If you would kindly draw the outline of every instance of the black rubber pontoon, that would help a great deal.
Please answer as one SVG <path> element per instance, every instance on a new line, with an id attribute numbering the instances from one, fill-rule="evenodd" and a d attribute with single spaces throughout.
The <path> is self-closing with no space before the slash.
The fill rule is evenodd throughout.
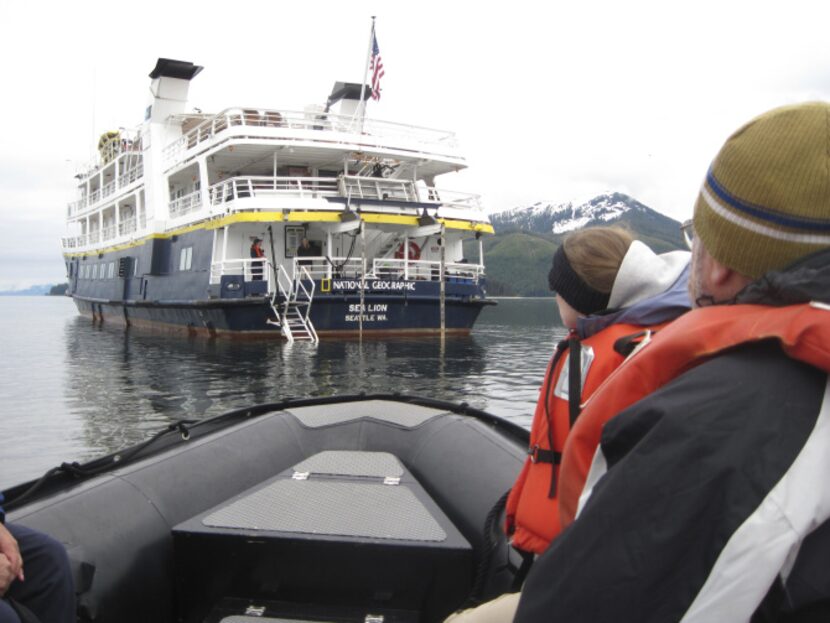
<path id="1" fill-rule="evenodd" d="M 522 428 L 466 406 L 399 396 L 353 396 L 262 405 L 191 424 L 176 425 L 153 441 L 86 464 L 64 466 L 39 483 L 27 483 L 6 491 L 11 520 L 48 532 L 66 545 L 78 576 L 80 621 L 124 621 L 239 623 L 250 621 L 438 621 L 473 597 L 481 600 L 509 589 L 516 566 L 490 512 L 512 484 L 522 464 L 529 434 Z"/>

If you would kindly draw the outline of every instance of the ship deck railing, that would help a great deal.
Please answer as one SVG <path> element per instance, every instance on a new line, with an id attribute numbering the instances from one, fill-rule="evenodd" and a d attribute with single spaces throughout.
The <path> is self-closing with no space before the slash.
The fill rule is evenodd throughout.
<path id="1" fill-rule="evenodd" d="M 378 120 L 364 119 L 349 115 L 339 115 L 322 111 L 300 111 L 248 108 L 229 108 L 202 122 L 165 147 L 162 155 L 164 166 L 171 166 L 182 159 L 188 151 L 195 148 L 229 130 L 235 135 L 249 136 L 259 138 L 282 138 L 289 140 L 318 141 L 327 145 L 352 145 L 356 143 L 366 147 L 387 148 L 391 145 L 405 143 L 421 149 L 426 153 L 433 149 L 454 153 L 458 146 L 455 133 L 412 125 Z M 190 119 L 186 116 L 182 116 L 184 124 Z"/>
<path id="2" fill-rule="evenodd" d="M 134 169 L 141 160 L 143 149 L 140 128 L 130 129 L 120 128 L 117 136 L 108 140 L 99 149 L 98 156 L 74 176 L 83 182 L 111 166 L 117 161 L 126 169 Z"/>
<path id="3" fill-rule="evenodd" d="M 67 214 L 69 218 L 80 216 L 85 213 L 93 211 L 98 208 L 101 203 L 122 191 L 131 191 L 134 184 L 143 179 L 144 170 L 143 163 L 139 163 L 124 170 L 120 170 L 117 178 L 90 192 L 85 196 L 68 204 Z"/>
<path id="4" fill-rule="evenodd" d="M 202 198 L 201 191 L 198 190 L 191 193 L 175 199 L 168 204 L 169 216 L 173 219 L 198 211 L 202 206 Z"/>
<path id="5" fill-rule="evenodd" d="M 118 226 L 118 234 L 124 236 L 122 235 L 127 235 L 137 231 L 138 223 L 137 218 L 133 217 L 128 219 L 121 221 Z"/>
<path id="6" fill-rule="evenodd" d="M 210 187 L 210 201 L 213 206 L 222 205 L 240 199 L 280 196 L 296 198 L 318 198 L 338 195 L 337 179 L 320 177 L 284 177 L 262 176 L 239 176 L 222 181 Z"/>
<path id="7" fill-rule="evenodd" d="M 260 275 L 264 281 L 267 281 L 269 285 L 269 293 L 277 287 L 275 274 L 270 263 L 266 260 L 259 258 L 230 258 L 224 260 L 212 262 L 211 265 L 209 283 L 213 285 L 220 284 L 222 276 L 230 275 L 237 276 L 243 276 L 244 281 L 253 281 L 255 275 Z"/>
<path id="8" fill-rule="evenodd" d="M 413 203 L 428 203 L 462 209 L 481 210 L 480 195 L 439 189 L 410 180 L 350 175 L 342 175 L 337 178 L 325 177 L 247 176 L 229 178 L 211 186 L 209 190 L 210 202 L 212 206 L 224 205 L 240 199 L 271 197 L 297 198 L 301 199 L 335 197 L 346 199 L 365 199 Z"/>
<path id="9" fill-rule="evenodd" d="M 301 267 L 305 269 L 311 278 L 315 280 L 336 278 L 353 279 L 360 279 L 362 274 L 366 273 L 363 259 L 359 257 L 339 257 L 317 256 L 309 256 L 293 259 L 293 270 L 295 274 Z"/>
<path id="10" fill-rule="evenodd" d="M 104 239 L 103 230 L 94 230 L 94 231 L 76 236 L 68 237 L 64 237 L 62 240 L 64 249 L 73 249 L 86 247 L 92 245 L 100 244 Z M 105 233 L 109 233 L 108 229 Z"/>
<path id="11" fill-rule="evenodd" d="M 315 257 L 294 258 L 294 263 L 304 265 L 311 277 L 315 279 L 361 279 L 365 271 L 365 279 L 400 280 L 439 280 L 441 260 L 422 260 L 390 258 L 375 258 L 367 261 L 368 271 L 363 270 L 363 259 L 357 258 L 313 256 Z M 484 266 L 465 262 L 444 262 L 444 278 L 462 282 L 477 283 L 484 275 Z"/>
<path id="12" fill-rule="evenodd" d="M 377 210 L 386 211 L 393 210 L 400 214 L 417 215 L 423 204 L 482 212 L 479 195 L 429 187 L 422 183 L 409 180 L 342 175 L 338 177 L 236 176 L 215 184 L 208 189 L 209 213 L 205 217 L 230 212 L 283 208 L 278 204 L 268 204 L 275 199 L 314 199 L 337 197 L 347 202 L 351 200 L 371 200 L 391 202 L 388 206 L 378 206 Z M 100 232 L 64 237 L 62 241 L 63 250 L 74 250 L 105 242 L 115 241 L 119 236 L 127 236 L 146 228 L 146 215 L 135 226 L 119 224 Z M 204 210 L 202 191 L 198 190 L 168 202 L 169 219 L 178 219 Z M 89 198 L 89 206 L 100 200 L 101 192 L 96 190 Z M 320 209 L 341 210 L 340 204 L 323 205 Z"/>
<path id="13" fill-rule="evenodd" d="M 313 280 L 333 279 L 360 280 L 380 279 L 390 281 L 411 280 L 422 281 L 426 280 L 439 281 L 441 273 L 441 262 L 436 260 L 412 260 L 388 258 L 377 258 L 366 261 L 367 270 L 363 269 L 363 258 L 311 256 L 293 259 L 288 276 L 306 274 Z M 247 282 L 253 279 L 252 269 L 263 262 L 259 259 L 237 258 L 223 260 L 211 263 L 210 284 L 219 284 L 223 275 L 242 275 Z M 484 265 L 464 262 L 444 262 L 444 279 L 453 282 L 478 284 L 484 274 Z M 275 288 L 274 275 L 269 263 L 263 274 L 263 279 L 268 279 L 270 292 Z"/>
<path id="14" fill-rule="evenodd" d="M 392 258 L 377 258 L 373 260 L 372 275 L 380 279 L 427 280 L 439 281 L 441 277 L 441 260 L 412 260 Z M 443 277 L 447 280 L 477 284 L 484 275 L 484 266 L 479 264 L 473 264 L 465 262 L 444 262 Z"/>
<path id="15" fill-rule="evenodd" d="M 134 216 L 121 220 L 117 225 L 111 224 L 106 226 L 102 229 L 93 231 L 89 233 L 72 236 L 67 236 L 62 238 L 62 246 L 65 251 L 69 251 L 78 250 L 104 243 L 114 243 L 120 237 L 128 238 L 136 233 L 145 229 L 147 221 L 146 216 L 142 214 L 139 218 Z"/>
<path id="16" fill-rule="evenodd" d="M 102 241 L 106 241 L 111 240 L 115 238 L 117 229 L 115 224 L 109 224 L 104 227 L 101 231 L 101 237 Z"/>

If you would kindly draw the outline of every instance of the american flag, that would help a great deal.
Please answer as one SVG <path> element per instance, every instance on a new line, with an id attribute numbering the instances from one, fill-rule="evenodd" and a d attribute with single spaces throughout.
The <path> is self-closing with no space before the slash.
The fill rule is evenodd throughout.
<path id="1" fill-rule="evenodd" d="M 373 34 L 371 65 L 370 65 L 372 72 L 371 95 L 374 100 L 379 100 L 381 95 L 380 80 L 384 75 L 384 70 L 382 60 L 380 54 L 376 36 Z"/>

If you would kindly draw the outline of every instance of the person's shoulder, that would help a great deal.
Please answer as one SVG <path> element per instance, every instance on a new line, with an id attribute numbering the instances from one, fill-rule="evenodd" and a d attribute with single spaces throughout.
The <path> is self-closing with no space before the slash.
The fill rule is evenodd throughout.
<path id="1" fill-rule="evenodd" d="M 808 364 L 789 357 L 774 339 L 740 345 L 714 357 L 680 375 L 634 405 L 634 410 L 662 420 L 677 420 L 676 425 L 684 429 L 704 427 L 732 422 L 735 427 L 755 427 L 763 420 L 771 421 L 779 418 L 783 411 L 804 413 L 811 418 L 817 411 L 821 404 L 827 379 L 827 373 Z"/>
<path id="2" fill-rule="evenodd" d="M 748 380 L 752 383 L 732 387 L 733 392 L 745 389 L 755 392 L 775 392 L 800 380 L 810 383 L 826 378 L 826 373 L 806 363 L 790 357 L 783 349 L 777 340 L 769 339 L 739 345 L 714 357 L 687 373 L 693 377 L 697 375 L 704 377 L 710 376 L 740 382 Z"/>

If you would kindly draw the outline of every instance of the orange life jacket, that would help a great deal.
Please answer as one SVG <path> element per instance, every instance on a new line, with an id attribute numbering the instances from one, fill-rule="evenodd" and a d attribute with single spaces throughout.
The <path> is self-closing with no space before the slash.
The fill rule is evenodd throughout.
<path id="1" fill-rule="evenodd" d="M 777 339 L 788 356 L 830 372 L 830 306 L 816 303 L 779 307 L 756 305 L 735 305 L 710 307 L 693 310 L 672 323 L 608 377 L 587 402 L 564 447 L 559 486 L 559 512 L 562 529 L 574 520 L 582 490 L 601 436 L 602 427 L 612 417 L 682 374 L 721 352 L 741 344 L 770 339 Z"/>
<path id="2" fill-rule="evenodd" d="M 561 453 L 573 422 L 579 414 L 579 407 L 625 359 L 625 349 L 615 350 L 615 344 L 639 337 L 648 329 L 655 329 L 664 325 L 649 328 L 630 324 L 614 324 L 581 341 L 572 334 L 567 341 L 560 342 L 554 357 L 548 366 L 532 422 L 528 457 L 507 499 L 505 530 L 510 537 L 513 546 L 525 552 L 541 553 L 559 532 L 557 485 L 559 474 Z M 572 394 L 575 400 L 568 400 Z"/>

